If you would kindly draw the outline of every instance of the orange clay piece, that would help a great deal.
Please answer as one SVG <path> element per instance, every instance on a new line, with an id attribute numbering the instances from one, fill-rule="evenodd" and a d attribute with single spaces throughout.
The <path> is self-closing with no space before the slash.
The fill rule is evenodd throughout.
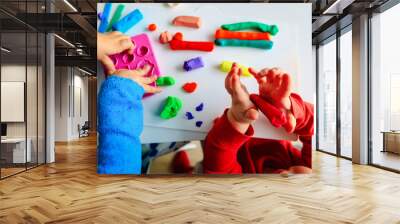
<path id="1" fill-rule="evenodd" d="M 236 32 L 220 29 L 218 29 L 215 34 L 215 38 L 218 39 L 232 39 L 251 40 L 271 40 L 271 37 L 269 33 L 265 32 L 266 33 L 256 32 Z"/>
<path id="2" fill-rule="evenodd" d="M 200 28 L 201 24 L 201 20 L 200 17 L 190 16 L 176 16 L 172 22 L 173 25 L 178 26 L 182 26 L 194 28 Z"/>
<path id="3" fill-rule="evenodd" d="M 148 30 L 151 31 L 155 31 L 157 29 L 157 25 L 153 23 L 148 25 Z"/>

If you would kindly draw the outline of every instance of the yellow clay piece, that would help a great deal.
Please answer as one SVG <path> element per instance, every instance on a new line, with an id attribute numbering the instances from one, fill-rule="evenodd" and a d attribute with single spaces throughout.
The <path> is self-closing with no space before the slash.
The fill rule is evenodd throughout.
<path id="1" fill-rule="evenodd" d="M 229 72 L 231 70 L 233 63 L 234 62 L 228 61 L 222 61 L 220 68 L 221 71 L 224 72 Z M 248 67 L 245 66 L 240 64 L 237 64 L 240 69 L 241 67 L 242 73 L 242 75 L 247 77 L 251 77 L 252 76 L 250 72 L 249 71 Z"/>

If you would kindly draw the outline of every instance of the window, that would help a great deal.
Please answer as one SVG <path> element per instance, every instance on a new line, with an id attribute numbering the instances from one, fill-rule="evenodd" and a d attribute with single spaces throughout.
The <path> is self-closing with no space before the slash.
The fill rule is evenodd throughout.
<path id="1" fill-rule="evenodd" d="M 400 76 L 400 66 L 398 54 L 400 51 L 400 45 L 398 41 L 400 38 L 400 33 L 393 27 L 398 27 L 398 21 L 400 21 L 400 5 L 397 5 L 384 12 L 373 16 L 371 20 L 371 41 L 371 57 L 372 63 L 371 80 L 370 117 L 371 123 L 370 128 L 372 147 L 370 155 L 370 159 L 373 164 L 397 170 L 400 170 Z"/>
<path id="2" fill-rule="evenodd" d="M 318 49 L 318 82 L 318 149 L 324 151 L 332 153 L 336 153 L 336 81 L 336 39 L 335 39 L 323 45 L 320 45 Z"/>
<path id="3" fill-rule="evenodd" d="M 352 37 L 351 26 L 350 30 L 340 36 L 340 123 L 340 145 L 340 154 L 345 157 L 352 158 Z"/>

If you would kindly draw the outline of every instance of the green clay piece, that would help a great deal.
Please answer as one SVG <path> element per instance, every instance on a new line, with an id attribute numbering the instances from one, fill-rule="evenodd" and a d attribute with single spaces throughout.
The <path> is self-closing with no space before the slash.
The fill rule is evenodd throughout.
<path id="1" fill-rule="evenodd" d="M 125 7 L 125 5 L 120 4 L 117 8 L 113 15 L 112 19 L 110 21 L 109 25 L 107 29 L 107 33 L 108 32 L 112 31 L 112 25 L 117 22 L 118 22 L 121 17 L 123 11 Z"/>
<path id="2" fill-rule="evenodd" d="M 260 40 L 250 40 L 230 39 L 216 39 L 215 42 L 216 45 L 221 46 L 231 46 L 248 47 L 266 49 L 270 49 L 273 47 L 273 43 L 272 41 Z"/>
<path id="3" fill-rule="evenodd" d="M 170 119 L 176 117 L 178 113 L 182 107 L 182 102 L 179 98 L 172 96 L 168 96 L 166 100 L 165 101 L 164 106 L 160 114 L 160 117 L 164 119 Z"/>
<path id="4" fill-rule="evenodd" d="M 256 22 L 239 22 L 241 23 L 225 24 L 220 27 L 225 30 L 234 31 L 244 30 L 249 29 L 253 29 L 258 30 L 262 32 L 268 32 L 272 35 L 276 35 L 279 31 L 278 27 L 275 25 L 270 25 L 262 23 Z"/>
<path id="5" fill-rule="evenodd" d="M 156 81 L 157 86 L 171 86 L 175 84 L 175 79 L 172 77 L 166 76 L 162 76 L 164 77 L 158 77 L 158 79 Z"/>

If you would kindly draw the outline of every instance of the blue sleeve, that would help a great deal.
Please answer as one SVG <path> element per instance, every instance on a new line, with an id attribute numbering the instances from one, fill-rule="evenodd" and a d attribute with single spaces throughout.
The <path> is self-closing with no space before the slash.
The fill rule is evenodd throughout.
<path id="1" fill-rule="evenodd" d="M 144 93 L 144 89 L 140 85 L 129 79 L 116 76 L 111 76 L 105 80 L 101 87 L 98 97 L 98 126 L 99 140 L 97 158 L 97 172 L 100 174 L 141 174 L 141 150 L 140 135 L 143 129 L 143 114 L 142 97 Z"/>

